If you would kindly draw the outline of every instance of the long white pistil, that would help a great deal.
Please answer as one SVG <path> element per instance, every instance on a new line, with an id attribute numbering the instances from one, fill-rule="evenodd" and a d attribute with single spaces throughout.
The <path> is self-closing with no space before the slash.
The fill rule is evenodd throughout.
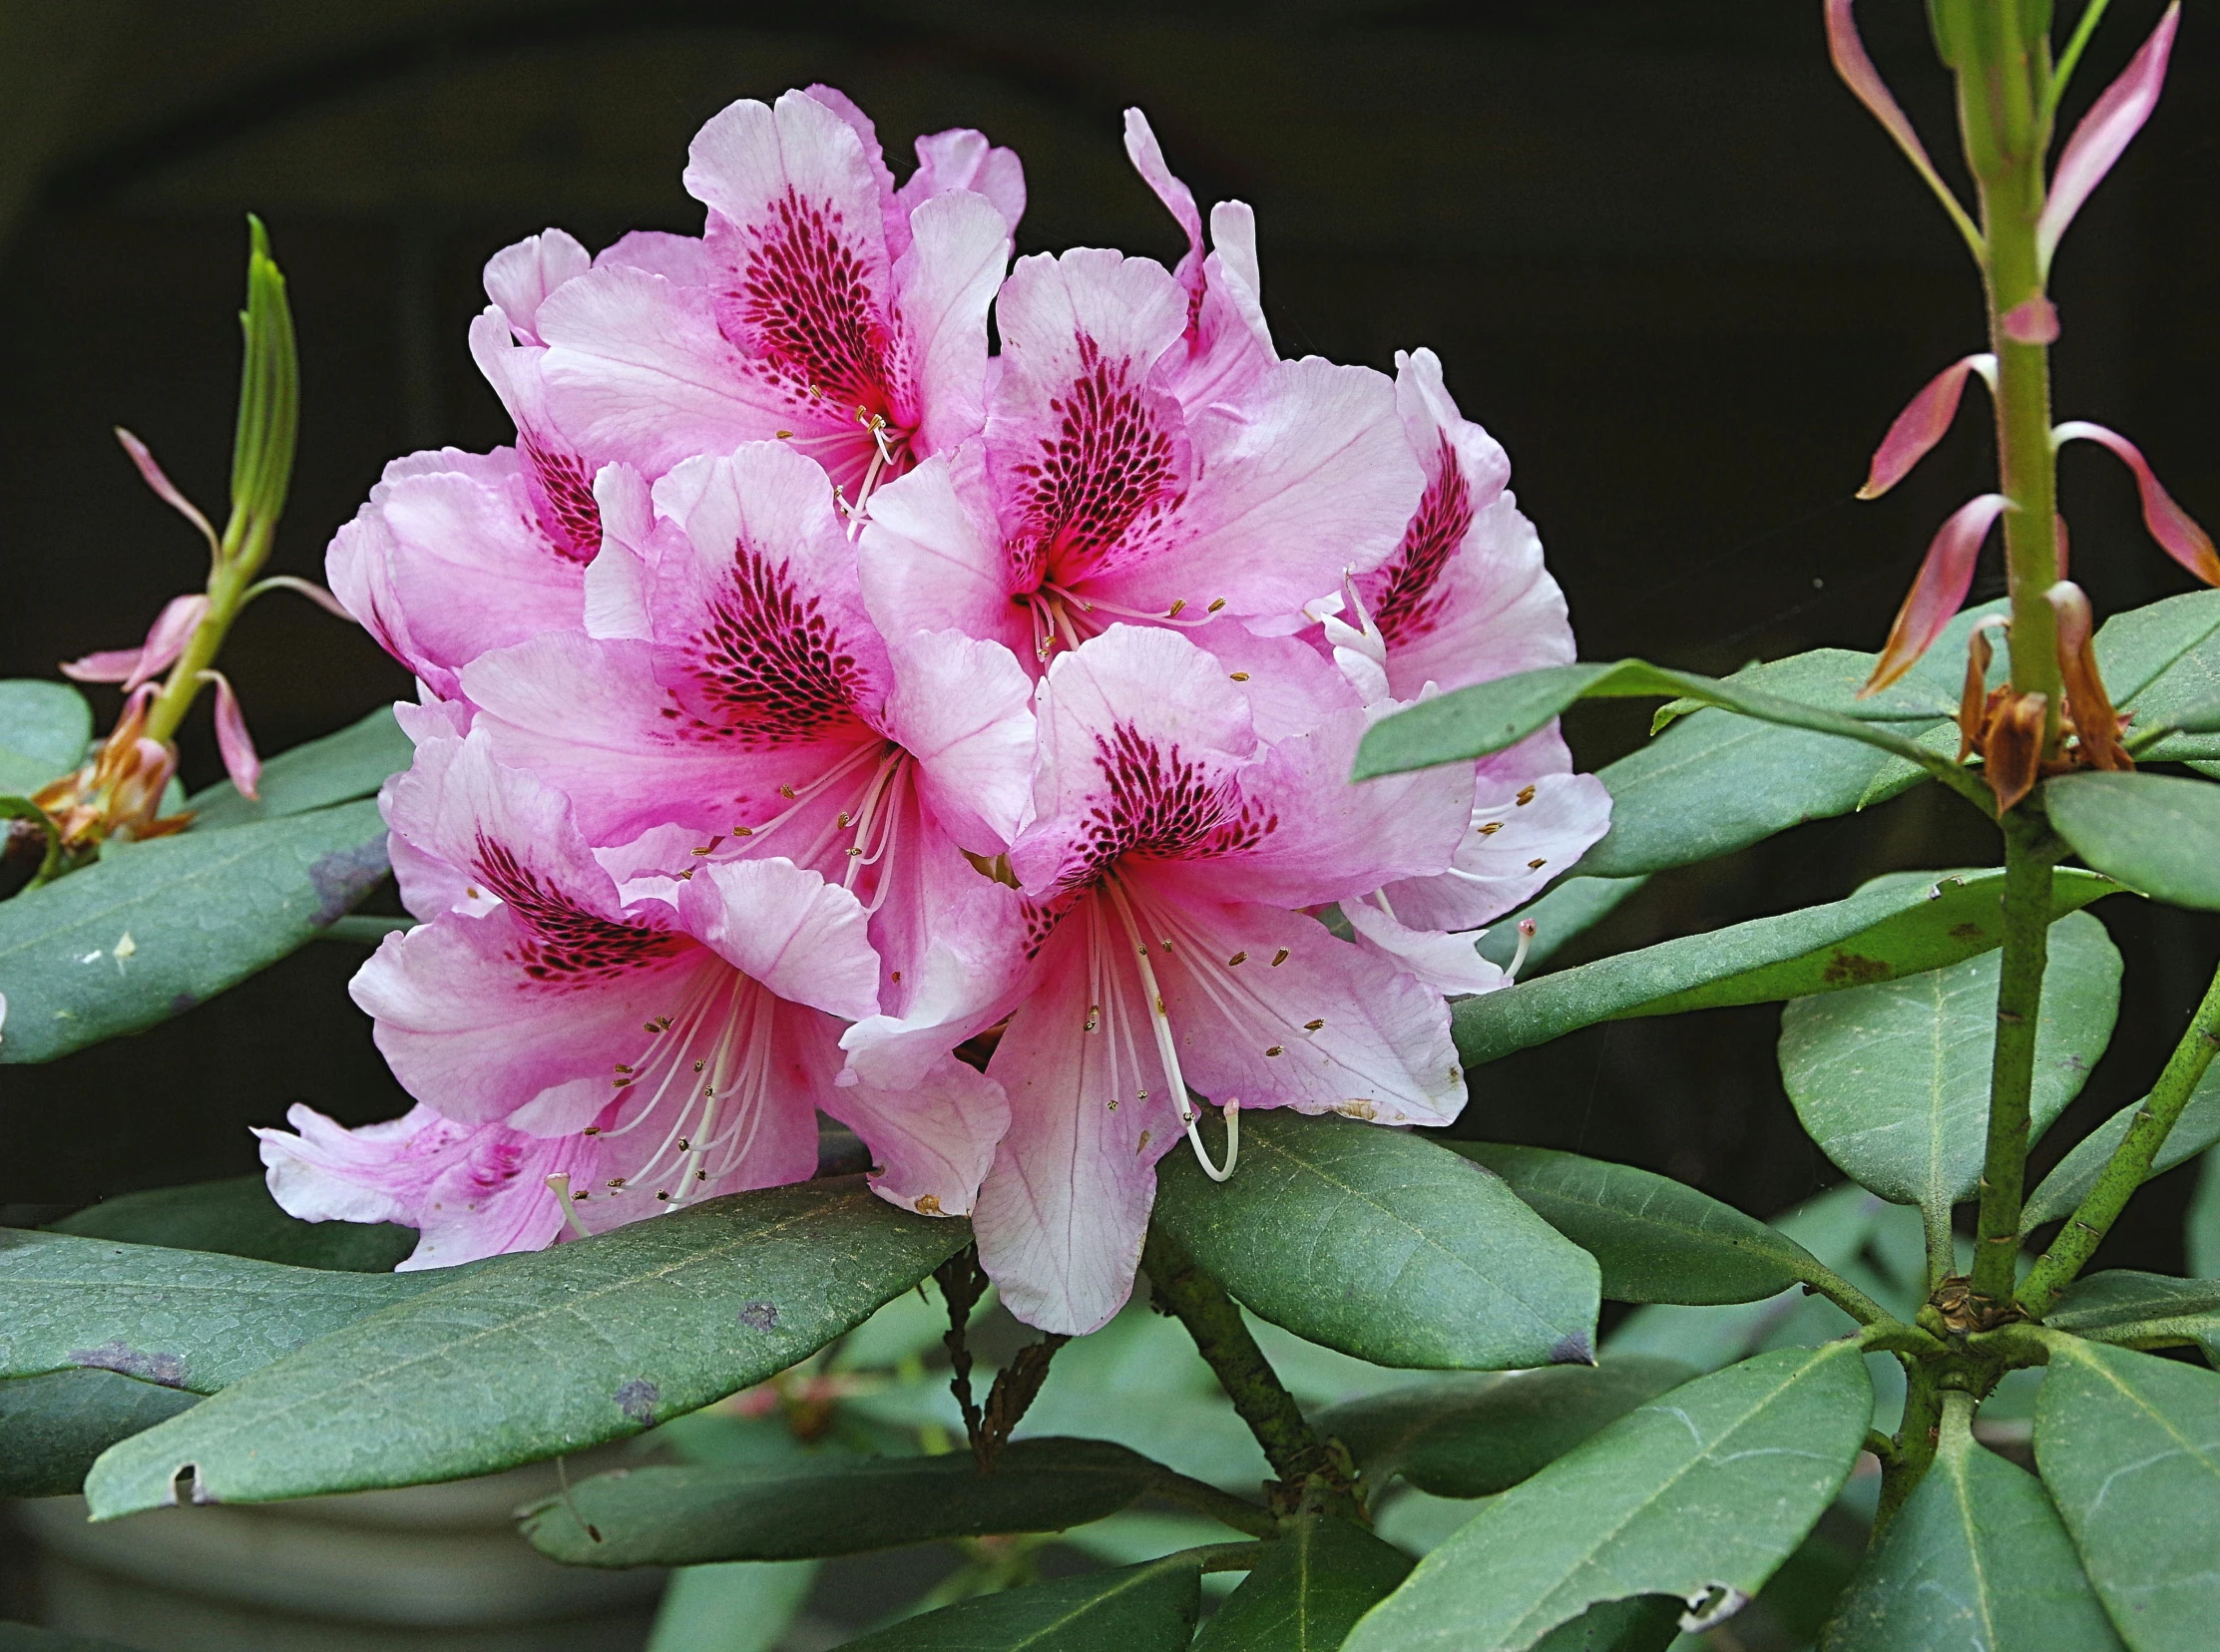
<path id="1" fill-rule="evenodd" d="M 1227 1131 L 1227 1159 L 1222 1169 L 1216 1165 L 1201 1138 L 1198 1123 L 1179 1064 L 1164 1002 L 1149 959 L 1149 948 L 1113 875 L 1105 879 L 1103 887 L 1117 912 L 1135 952 L 1157 1046 L 1172 1101 L 1177 1108 L 1195 1156 L 1208 1177 L 1222 1183 L 1230 1178 L 1238 1158 L 1238 1097 L 1228 1097 L 1222 1109 Z"/>

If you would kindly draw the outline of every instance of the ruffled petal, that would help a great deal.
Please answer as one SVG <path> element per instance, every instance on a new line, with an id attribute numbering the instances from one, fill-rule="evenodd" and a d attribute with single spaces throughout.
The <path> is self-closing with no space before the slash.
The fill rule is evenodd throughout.
<path id="1" fill-rule="evenodd" d="M 891 645 L 895 688 L 884 711 L 887 730 L 918 762 L 920 790 L 940 828 L 979 854 L 1000 851 L 1015 839 L 1030 808 L 1036 724 L 1032 706 L 1034 682 L 1007 647 L 950 630 L 914 631 Z"/>
<path id="2" fill-rule="evenodd" d="M 878 1013 L 879 960 L 868 939 L 868 918 L 853 893 L 781 858 L 704 863 L 674 897 L 678 918 L 684 929 L 730 965 L 784 999 L 851 1020 Z"/>
<path id="3" fill-rule="evenodd" d="M 542 342 L 534 326 L 540 305 L 548 294 L 591 267 L 593 260 L 583 245 L 561 228 L 551 228 L 502 249 L 490 258 L 484 270 L 484 285 L 488 298 L 520 339 L 533 344 Z"/>

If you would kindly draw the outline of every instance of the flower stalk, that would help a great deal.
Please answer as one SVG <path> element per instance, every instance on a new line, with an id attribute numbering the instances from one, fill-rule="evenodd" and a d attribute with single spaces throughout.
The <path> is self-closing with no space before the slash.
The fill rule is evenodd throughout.
<path id="1" fill-rule="evenodd" d="M 230 516 L 213 547 L 207 609 L 148 710 L 144 737 L 165 743 L 171 740 L 208 678 L 231 623 L 254 595 L 255 579 L 269 555 L 288 492 L 297 434 L 298 398 L 297 358 L 283 275 L 270 256 L 266 232 L 258 217 L 249 216 L 250 243 L 246 306 L 240 317 L 245 343 L 230 482 Z"/>
<path id="2" fill-rule="evenodd" d="M 2133 1194 L 2146 1179 L 2157 1154 L 2220 1048 L 2220 972 L 2216 974 L 2162 1073 L 2096 1181 L 2018 1291 L 2017 1305 L 2029 1318 L 2040 1319 L 2085 1266 Z"/>

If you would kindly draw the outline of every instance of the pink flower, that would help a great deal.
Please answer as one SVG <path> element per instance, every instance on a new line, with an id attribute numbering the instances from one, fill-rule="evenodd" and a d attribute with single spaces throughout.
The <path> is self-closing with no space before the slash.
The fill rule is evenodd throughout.
<path id="1" fill-rule="evenodd" d="M 1130 162 L 1177 221 L 1189 245 L 1173 274 L 1188 296 L 1184 358 L 1166 362 L 1166 375 L 1183 404 L 1196 407 L 1242 395 L 1278 360 L 1261 307 L 1261 288 L 1253 211 L 1245 203 L 1227 202 L 1213 206 L 1210 217 L 1211 250 L 1205 254 L 1200 216 L 1190 190 L 1170 173 L 1152 130 L 1141 110 L 1125 110 L 1124 143 Z"/>
<path id="2" fill-rule="evenodd" d="M 1426 472 L 1426 488 L 1394 554 L 1383 567 L 1354 581 L 1344 615 L 1324 619 L 1324 641 L 1370 703 L 1382 711 L 1433 692 L 1574 659 L 1574 642 L 1562 594 L 1545 567 L 1540 539 L 1508 489 L 1510 464 L 1500 444 L 1456 409 L 1433 351 L 1398 355 L 1397 399 L 1409 441 Z M 1509 980 L 1473 954 L 1470 930 L 1520 906 L 1575 862 L 1609 827 L 1610 799 L 1599 779 L 1571 771 L 1570 754 L 1554 725 L 1477 764 L 1473 815 L 1447 871 L 1399 881 L 1343 909 L 1362 939 L 1447 993 L 1486 991 Z"/>
<path id="3" fill-rule="evenodd" d="M 1270 364 L 1234 402 L 1189 403 L 1188 292 L 1157 263 L 1101 249 L 1022 258 L 996 306 L 1004 352 L 983 435 L 876 493 L 862 539 L 866 602 L 884 631 L 949 628 L 1002 642 L 1036 665 L 1119 619 L 1193 627 L 1222 613 L 1262 631 L 1297 629 L 1303 605 L 1390 556 L 1423 481 L 1402 437 L 1389 383 L 1377 372 L 1310 359 Z"/>
<path id="4" fill-rule="evenodd" d="M 1152 1196 L 1154 1163 L 1193 1127 L 1187 1087 L 1227 1106 L 1291 1106 L 1401 1123 L 1446 1123 L 1463 1105 L 1464 1087 L 1441 997 L 1297 911 L 1443 865 L 1467 812 L 1462 776 L 1439 772 L 1358 787 L 1345 780 L 1365 716 L 1354 695 L 1325 675 L 1302 678 L 1294 649 L 1287 681 L 1234 682 L 1220 660 L 1168 629 L 1115 626 L 1052 663 L 1043 686 L 1034 817 L 1010 856 L 1026 894 L 1030 974 L 988 1069 L 1010 1096 L 1011 1124 L 973 1214 L 983 1261 L 1015 1313 L 1042 1329 L 1078 1335 L 1106 1323 L 1128 1295 Z M 1251 698 L 1311 695 L 1315 711 L 1309 732 L 1261 739 Z"/>
<path id="5" fill-rule="evenodd" d="M 647 637 L 595 637 L 560 630 L 479 658 L 462 672 L 462 688 L 496 754 L 567 795 L 585 832 L 631 877 L 778 854 L 855 893 L 885 968 L 879 999 L 850 1039 L 859 1073 L 899 1085 L 994 1018 L 1022 962 L 1016 893 L 978 870 L 1008 846 L 1028 805 L 1032 681 L 1004 647 L 948 631 L 880 635 L 862 610 L 855 556 L 818 467 L 782 443 L 764 442 L 681 464 L 654 487 L 656 563 L 637 570 Z"/>
<path id="6" fill-rule="evenodd" d="M 722 1193 L 802 1179 L 814 1172 L 817 1108 L 855 1126 L 883 1168 L 875 1189 L 890 1200 L 931 1214 L 965 1212 L 1006 1116 L 999 1090 L 974 1070 L 944 1059 L 899 1099 L 865 1083 L 840 1083 L 842 1022 L 876 1014 L 879 967 L 855 896 L 783 858 L 721 863 L 621 888 L 582 839 L 560 794 L 492 760 L 483 735 L 425 737 L 412 770 L 389 786 L 384 805 L 397 840 L 464 876 L 474 911 L 445 908 L 419 929 L 389 938 L 353 983 L 354 998 L 375 1019 L 377 1042 L 403 1086 L 469 1135 L 431 1126 L 421 1113 L 334 1150 L 327 1131 L 307 1127 L 299 1144 L 265 1135 L 274 1191 L 302 1216 L 346 1215 L 386 1197 L 396 1218 L 424 1225 L 444 1262 L 554 1236 L 550 1218 L 517 1213 L 529 1190 L 498 1198 L 501 1184 L 563 1170 L 593 1182 L 557 1219 L 591 1232 Z"/>
<path id="7" fill-rule="evenodd" d="M 550 349 L 540 368 L 554 422 L 592 450 L 627 454 L 653 475 L 693 454 L 726 452 L 742 440 L 787 439 L 819 462 L 857 505 L 880 478 L 972 435 L 983 416 L 989 306 L 1009 260 L 1011 234 L 1025 201 L 1017 158 L 967 131 L 919 139 L 919 170 L 897 191 L 869 121 L 840 93 L 816 87 L 784 94 L 774 107 L 742 100 L 716 115 L 694 139 L 684 184 L 709 209 L 698 266 L 626 267 L 611 260 L 554 290 L 537 309 L 533 324 Z"/>

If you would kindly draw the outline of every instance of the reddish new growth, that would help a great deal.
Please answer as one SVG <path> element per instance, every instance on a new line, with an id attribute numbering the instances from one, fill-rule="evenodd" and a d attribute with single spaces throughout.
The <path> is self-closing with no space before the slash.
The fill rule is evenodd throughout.
<path id="1" fill-rule="evenodd" d="M 545 985 L 581 987 L 672 954 L 683 940 L 666 932 L 627 926 L 581 910 L 559 892 L 550 889 L 535 872 L 521 864 L 511 850 L 480 835 L 473 865 L 485 887 L 500 897 L 532 937 L 522 943 L 516 956 L 526 976 Z"/>
<path id="2" fill-rule="evenodd" d="M 841 236 L 842 214 L 828 203 L 807 203 L 791 190 L 771 207 L 767 221 L 748 230 L 752 243 L 738 287 L 730 293 L 749 344 L 813 396 L 830 397 L 839 406 L 856 408 L 863 417 L 892 415 L 888 361 L 891 345 L 861 260 Z"/>
<path id="3" fill-rule="evenodd" d="M 537 514 L 541 532 L 557 555 L 580 565 L 592 562 L 601 549 L 602 530 L 592 476 L 578 456 L 549 450 L 526 435 L 519 443 L 534 472 L 542 496 Z"/>
<path id="4" fill-rule="evenodd" d="M 1276 827 L 1276 816 L 1256 817 L 1227 780 L 1213 780 L 1195 764 L 1181 758 L 1176 744 L 1167 753 L 1122 722 L 1109 739 L 1097 739 L 1098 764 L 1110 793 L 1090 811 L 1084 862 L 1059 879 L 1059 888 L 1073 890 L 1101 880 L 1122 856 L 1133 855 L 1167 860 L 1211 858 L 1251 848 Z"/>
<path id="5" fill-rule="evenodd" d="M 1025 482 L 1023 531 L 1009 546 L 1021 598 L 1046 582 L 1070 586 L 1109 566 L 1108 556 L 1137 520 L 1177 504 L 1179 479 L 1175 448 L 1137 389 L 1128 382 L 1129 364 L 1106 358 L 1091 337 L 1077 339 L 1083 368 L 1064 395 L 1049 403 L 1060 422 L 1055 436 L 1041 440 L 1039 459 L 1015 467 Z"/>
<path id="6" fill-rule="evenodd" d="M 839 732 L 866 733 L 853 711 L 863 685 L 855 660 L 814 598 L 799 598 L 783 572 L 746 545 L 735 544 L 732 579 L 719 596 L 707 625 L 690 640 L 690 664 L 703 696 L 730 716 L 726 723 L 695 723 L 691 732 L 753 750 L 817 740 Z"/>
<path id="7" fill-rule="evenodd" d="M 1440 441 L 1440 476 L 1428 488 L 1395 556 L 1385 569 L 1373 606 L 1373 618 L 1380 634 L 1390 647 L 1416 638 L 1432 629 L 1446 597 L 1436 589 L 1438 579 L 1470 529 L 1475 515 L 1468 484 L 1454 449 L 1445 435 Z"/>

